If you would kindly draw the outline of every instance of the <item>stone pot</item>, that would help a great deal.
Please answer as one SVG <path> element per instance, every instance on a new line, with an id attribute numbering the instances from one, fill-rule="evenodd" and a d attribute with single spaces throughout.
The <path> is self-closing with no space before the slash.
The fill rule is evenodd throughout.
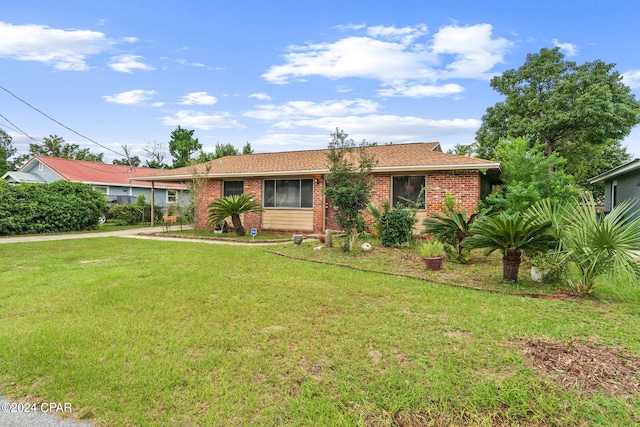
<path id="1" fill-rule="evenodd" d="M 302 243 L 304 237 L 305 236 L 296 234 L 297 235 L 293 235 L 292 239 L 295 246 L 300 246 L 301 242 Z"/>

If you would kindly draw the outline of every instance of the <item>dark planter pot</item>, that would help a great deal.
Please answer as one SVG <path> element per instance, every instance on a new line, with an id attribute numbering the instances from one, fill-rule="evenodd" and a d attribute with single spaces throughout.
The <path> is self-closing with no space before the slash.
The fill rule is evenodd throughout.
<path id="1" fill-rule="evenodd" d="M 439 257 L 433 257 L 423 258 L 427 270 L 433 271 L 437 271 L 441 270 L 443 257 L 441 256 Z"/>

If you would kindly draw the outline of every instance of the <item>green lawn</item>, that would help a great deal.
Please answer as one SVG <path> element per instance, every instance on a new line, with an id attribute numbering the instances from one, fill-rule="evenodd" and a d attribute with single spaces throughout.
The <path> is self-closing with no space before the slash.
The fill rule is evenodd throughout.
<path id="1" fill-rule="evenodd" d="M 566 342 L 575 339 L 621 347 L 640 355 L 640 310 L 636 303 L 537 299 L 487 293 L 428 283 L 422 280 L 390 276 L 295 260 L 268 253 L 261 247 L 204 245 L 198 243 L 105 238 L 0 245 L 0 395 L 35 401 L 71 402 L 74 417 L 88 419 L 100 426 L 123 426 L 366 425 L 632 425 L 640 423 L 640 396 L 612 396 L 569 390 L 527 366 L 514 340 L 530 337 Z"/>

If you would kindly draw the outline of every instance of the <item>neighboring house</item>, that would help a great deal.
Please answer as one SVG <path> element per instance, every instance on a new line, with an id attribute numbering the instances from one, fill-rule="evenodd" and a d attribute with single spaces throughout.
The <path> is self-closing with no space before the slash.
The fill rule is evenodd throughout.
<path id="1" fill-rule="evenodd" d="M 605 196 L 604 205 L 604 214 L 608 213 L 616 206 L 620 203 L 626 200 L 633 199 L 637 200 L 640 199 L 640 159 L 636 159 L 611 169 L 599 175 L 589 179 L 590 184 L 604 183 Z M 637 212 L 632 218 L 640 218 L 640 213 Z M 640 209 L 640 205 L 636 205 L 634 209 Z"/>
<path id="2" fill-rule="evenodd" d="M 92 185 L 94 189 L 103 193 L 110 204 L 120 204 L 134 202 L 139 194 L 144 194 L 147 202 L 151 203 L 151 181 L 131 181 L 132 177 L 154 173 L 156 169 L 115 165 L 93 162 L 42 156 L 35 156 L 17 171 L 5 173 L 2 178 L 12 184 L 27 183 L 48 183 L 59 180 L 64 180 L 83 183 Z M 164 206 L 189 203 L 186 193 L 186 186 L 181 183 L 155 183 L 154 188 L 156 205 Z"/>
<path id="3" fill-rule="evenodd" d="M 195 166 L 157 172 L 153 175 L 147 175 L 134 178 L 152 181 L 184 181 L 192 178 L 195 173 L 206 179 L 196 197 L 200 198 L 199 227 L 205 227 L 209 202 L 227 195 L 243 193 L 252 194 L 264 207 L 263 212 L 244 214 L 244 224 L 246 228 L 254 227 L 259 230 L 292 231 L 308 233 L 318 233 L 328 229 L 338 229 L 334 210 L 324 194 L 325 183 L 324 176 L 328 171 L 327 150 L 316 150 L 268 153 L 228 156 Z M 427 190 L 422 194 L 424 207 L 418 213 L 420 220 L 431 213 L 439 212 L 447 191 L 451 191 L 461 205 L 469 212 L 475 209 L 483 194 L 488 192 L 490 185 L 484 178 L 486 170 L 500 170 L 499 163 L 469 157 L 443 153 L 438 142 L 373 146 L 366 149 L 377 158 L 378 163 L 373 170 L 374 189 L 371 201 L 379 206 L 387 199 L 395 205 L 405 198 L 416 200 L 424 186 Z"/>

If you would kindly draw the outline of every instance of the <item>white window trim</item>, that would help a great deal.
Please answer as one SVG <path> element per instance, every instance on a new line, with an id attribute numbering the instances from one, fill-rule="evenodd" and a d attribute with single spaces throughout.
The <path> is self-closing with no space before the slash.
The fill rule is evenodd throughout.
<path id="1" fill-rule="evenodd" d="M 178 200 L 178 190 L 176 189 L 167 189 L 166 192 L 166 203 L 169 204 L 176 204 Z M 172 202 L 170 199 L 170 193 L 173 193 L 174 195 L 174 199 Z"/>
<path id="2" fill-rule="evenodd" d="M 109 187 L 107 186 L 94 185 L 92 189 L 100 192 L 105 195 L 109 195 Z M 104 189 L 104 192 L 101 190 Z"/>

